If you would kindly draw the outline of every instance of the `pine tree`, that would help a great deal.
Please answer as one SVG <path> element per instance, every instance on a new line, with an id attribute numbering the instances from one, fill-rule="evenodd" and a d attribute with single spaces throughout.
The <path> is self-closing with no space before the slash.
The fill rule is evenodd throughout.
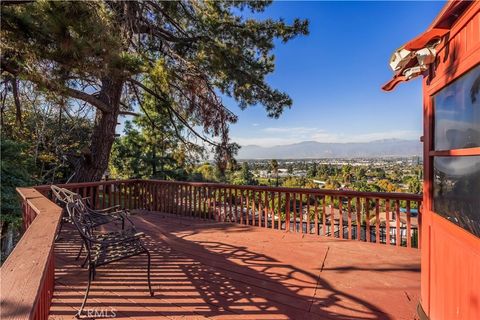
<path id="1" fill-rule="evenodd" d="M 267 85 L 265 77 L 274 70 L 274 57 L 272 53 L 275 38 L 285 42 L 300 34 L 308 34 L 308 22 L 296 19 L 290 25 L 281 20 L 268 19 L 261 21 L 241 16 L 243 10 L 250 10 L 253 14 L 261 12 L 269 6 L 271 2 L 249 1 L 207 1 L 203 2 L 171 1 L 39 1 L 25 3 L 2 2 L 1 57 L 1 75 L 12 82 L 14 88 L 19 81 L 34 83 L 37 89 L 70 99 L 81 100 L 96 108 L 95 122 L 89 146 L 76 161 L 76 181 L 99 180 L 107 168 L 118 116 L 129 112 L 143 92 L 163 102 L 156 107 L 164 108 L 198 138 L 224 153 L 220 158 L 230 157 L 235 148 L 229 147 L 229 124 L 237 120 L 236 115 L 226 108 L 219 97 L 219 93 L 234 98 L 242 109 L 255 104 L 264 105 L 269 117 L 277 117 L 293 103 L 288 95 Z M 206 137 L 195 130 L 201 126 Z M 146 85 L 145 80 L 151 81 L 152 87 Z"/>

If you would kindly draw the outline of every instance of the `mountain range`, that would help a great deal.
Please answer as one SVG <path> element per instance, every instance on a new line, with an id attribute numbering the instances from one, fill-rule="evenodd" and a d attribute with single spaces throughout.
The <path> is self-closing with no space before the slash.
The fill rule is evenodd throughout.
<path id="1" fill-rule="evenodd" d="M 236 158 L 239 159 L 294 159 L 317 158 L 363 158 L 396 157 L 421 156 L 423 148 L 421 141 L 413 140 L 387 139 L 358 143 L 325 143 L 313 141 L 305 141 L 297 143 L 285 145 L 279 145 L 268 147 L 253 145 L 242 146 Z"/>

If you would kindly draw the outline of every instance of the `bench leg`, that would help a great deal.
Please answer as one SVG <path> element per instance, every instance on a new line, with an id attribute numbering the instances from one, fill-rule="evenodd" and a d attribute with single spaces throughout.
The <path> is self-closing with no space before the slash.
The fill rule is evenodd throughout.
<path id="1" fill-rule="evenodd" d="M 88 282 L 84 298 L 81 306 L 79 310 L 75 316 L 76 318 L 80 318 L 81 315 L 85 306 L 88 296 L 91 284 L 91 281 L 93 280 L 94 270 L 94 269 L 90 264 L 89 269 Z"/>
<path id="2" fill-rule="evenodd" d="M 148 250 L 146 251 L 147 255 L 148 262 L 147 269 L 147 276 L 149 292 L 151 296 L 154 296 L 154 291 L 152 290 L 151 283 L 150 275 L 151 267 L 151 257 L 149 252 Z"/>

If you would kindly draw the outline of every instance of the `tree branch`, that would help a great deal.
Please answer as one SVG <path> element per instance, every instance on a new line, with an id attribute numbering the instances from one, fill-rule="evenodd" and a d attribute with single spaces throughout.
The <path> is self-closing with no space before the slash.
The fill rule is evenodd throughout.
<path id="1" fill-rule="evenodd" d="M 109 105 L 106 104 L 92 95 L 86 93 L 75 89 L 64 86 L 60 86 L 49 83 L 45 83 L 46 87 L 51 90 L 60 92 L 64 92 L 70 97 L 84 101 L 90 104 L 105 113 L 110 113 L 111 109 Z"/>
<path id="2" fill-rule="evenodd" d="M 171 111 L 180 122 L 184 125 L 196 136 L 206 143 L 213 146 L 217 147 L 221 147 L 220 145 L 204 137 L 200 134 L 194 129 L 192 127 L 177 111 L 172 108 L 167 104 L 166 105 L 167 109 Z M 128 79 L 132 84 L 137 85 L 145 91 L 156 98 L 163 101 L 168 102 L 165 98 L 162 97 L 155 92 L 138 81 L 133 79 Z"/>
<path id="3" fill-rule="evenodd" d="M 50 90 L 65 94 L 73 98 L 81 100 L 86 102 L 97 108 L 103 112 L 107 113 L 111 112 L 111 107 L 93 95 L 62 85 L 53 82 L 49 80 L 39 72 L 35 72 L 35 74 L 28 72 L 24 72 L 25 79 L 34 83 L 37 85 L 43 86 Z M 8 64 L 5 60 L 7 59 L 2 59 L 1 68 L 2 72 L 5 71 L 9 73 L 14 77 L 18 75 L 20 71 L 13 66 Z"/>
<path id="4" fill-rule="evenodd" d="M 120 110 L 119 115 L 127 115 L 136 116 L 140 116 L 140 114 L 135 112 L 129 111 L 121 111 Z"/>
<path id="5" fill-rule="evenodd" d="M 12 90 L 13 95 L 14 99 L 14 102 L 16 110 L 16 124 L 21 126 L 22 124 L 22 110 L 19 96 L 18 89 L 18 83 L 16 78 L 11 78 Z"/>

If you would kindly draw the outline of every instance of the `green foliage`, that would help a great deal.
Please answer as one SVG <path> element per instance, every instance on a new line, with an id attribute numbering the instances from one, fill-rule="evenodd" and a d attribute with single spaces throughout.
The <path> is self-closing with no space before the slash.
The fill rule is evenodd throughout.
<path id="1" fill-rule="evenodd" d="M 278 160 L 272 159 L 270 163 L 270 169 L 273 174 L 274 174 L 275 178 L 275 186 L 278 186 L 279 184 L 279 179 L 278 175 L 279 165 L 277 161 Z"/>
<path id="2" fill-rule="evenodd" d="M 305 178 L 301 177 L 287 177 L 283 182 L 282 186 L 284 187 L 299 188 L 304 187 L 304 186 L 307 181 Z"/>
<path id="3" fill-rule="evenodd" d="M 294 171 L 293 166 L 294 165 L 291 164 L 287 165 L 287 172 L 289 175 L 293 174 Z"/>
<path id="4" fill-rule="evenodd" d="M 419 176 L 412 176 L 405 179 L 408 186 L 408 192 L 418 194 L 422 193 L 423 187 L 422 181 L 417 177 Z"/>
<path id="5" fill-rule="evenodd" d="M 67 104 L 63 101 L 49 101 L 45 95 L 37 93 L 29 88 L 25 88 L 25 93 L 19 96 L 22 103 L 21 123 L 18 120 L 14 103 L 11 98 L 5 99 L 2 111 L 2 126 L 1 131 L 2 139 L 8 139 L 22 146 L 24 153 L 31 156 L 32 164 L 28 169 L 29 177 L 39 183 L 65 182 L 73 173 L 74 169 L 72 165 L 80 154 L 80 150 L 84 149 L 91 134 L 92 121 L 88 117 L 89 109 L 73 104 Z M 10 90 L 5 84 L 3 89 Z"/>
<path id="6" fill-rule="evenodd" d="M 30 172 L 32 165 L 32 158 L 25 153 L 26 146 L 10 140 L 2 140 L 1 147 L 1 175 L 0 179 L 1 185 L 1 213 L 0 217 L 3 225 L 4 222 L 18 224 L 21 218 L 21 214 L 19 200 L 18 196 L 16 192 L 16 187 L 26 186 L 34 183 L 30 177 Z"/>
<path id="7" fill-rule="evenodd" d="M 307 171 L 307 178 L 314 178 L 316 177 L 318 173 L 317 166 L 316 162 L 313 162 L 309 167 Z"/>
<path id="8" fill-rule="evenodd" d="M 199 174 L 199 181 L 202 181 L 213 182 L 217 181 L 217 176 L 215 170 L 215 169 L 212 165 L 208 163 L 204 163 L 204 164 L 198 167 L 193 172 Z"/>

